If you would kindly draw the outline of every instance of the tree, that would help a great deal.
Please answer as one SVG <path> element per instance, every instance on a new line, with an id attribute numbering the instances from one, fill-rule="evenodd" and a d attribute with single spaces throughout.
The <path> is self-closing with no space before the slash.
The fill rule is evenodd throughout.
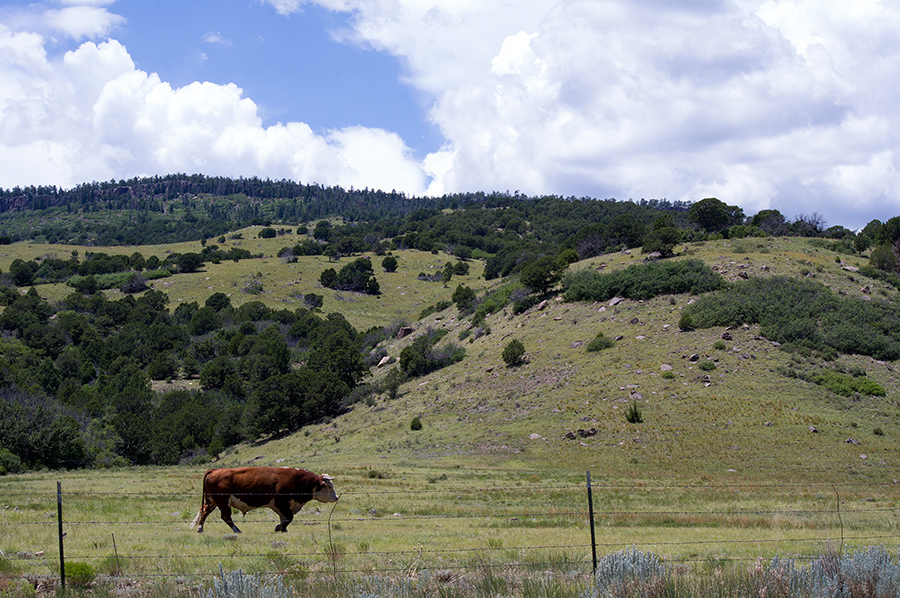
<path id="1" fill-rule="evenodd" d="M 193 273 L 198 271 L 203 265 L 203 259 L 202 255 L 195 253 L 186 253 L 178 256 L 177 265 L 180 273 Z"/>
<path id="2" fill-rule="evenodd" d="M 383 259 L 381 264 L 383 269 L 388 273 L 395 272 L 398 266 L 398 261 L 393 255 L 388 255 Z"/>
<path id="3" fill-rule="evenodd" d="M 709 232 L 718 232 L 729 227 L 743 222 L 744 216 L 742 209 L 736 206 L 730 206 L 715 198 L 706 198 L 690 206 L 688 213 L 688 219 L 703 229 Z"/>
<path id="4" fill-rule="evenodd" d="M 225 294 L 221 292 L 216 292 L 209 297 L 205 302 L 205 306 L 211 308 L 217 313 L 222 311 L 231 307 L 231 302 L 229 297 Z"/>
<path id="5" fill-rule="evenodd" d="M 466 311 L 476 299 L 476 294 L 474 290 L 461 284 L 459 284 L 454 292 L 452 296 L 452 300 L 457 306 L 460 311 Z"/>
<path id="6" fill-rule="evenodd" d="M 337 283 L 337 272 L 332 268 L 326 268 L 320 275 L 320 283 L 322 287 L 329 288 L 334 288 Z"/>
<path id="7" fill-rule="evenodd" d="M 770 235 L 784 235 L 789 231 L 784 217 L 781 212 L 775 209 L 765 209 L 754 215 L 751 221 L 751 226 L 758 228 L 766 233 Z"/>
<path id="8" fill-rule="evenodd" d="M 502 358 L 508 367 L 513 367 L 521 363 L 525 354 L 525 349 L 523 344 L 517 339 L 513 339 L 504 349 L 502 353 Z"/>
<path id="9" fill-rule="evenodd" d="M 545 293 L 557 283 L 561 277 L 561 273 L 557 268 L 557 263 L 555 257 L 551 256 L 543 256 L 526 265 L 521 271 L 520 278 L 522 284 L 541 294 Z"/>

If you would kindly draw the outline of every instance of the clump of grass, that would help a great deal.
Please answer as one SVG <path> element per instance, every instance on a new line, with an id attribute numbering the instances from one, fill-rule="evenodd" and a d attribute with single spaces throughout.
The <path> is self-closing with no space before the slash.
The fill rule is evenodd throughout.
<path id="1" fill-rule="evenodd" d="M 707 360 L 703 361 L 699 361 L 697 365 L 700 370 L 708 372 L 708 371 L 712 371 L 718 369 L 714 362 Z"/>

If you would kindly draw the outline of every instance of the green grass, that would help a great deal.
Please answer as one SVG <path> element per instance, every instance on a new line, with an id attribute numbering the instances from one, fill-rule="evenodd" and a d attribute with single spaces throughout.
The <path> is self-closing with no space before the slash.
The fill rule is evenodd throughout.
<path id="1" fill-rule="evenodd" d="M 448 286 L 415 280 L 420 272 L 439 269 L 449 256 L 399 251 L 397 274 L 376 273 L 383 296 L 340 295 L 317 286 L 318 272 L 330 266 L 325 258 L 306 258 L 289 265 L 275 257 L 209 266 L 206 271 L 154 283 L 170 294 L 172 308 L 180 301 L 203 301 L 216 290 L 229 293 L 235 306 L 251 299 L 296 309 L 304 292 L 325 295 L 324 312 L 341 311 L 360 330 L 405 319 L 417 332 L 381 344 L 394 359 L 428 327 L 448 332 L 442 342 L 456 342 L 466 349 L 465 360 L 403 384 L 395 401 L 382 394 L 331 421 L 307 427 L 286 439 L 232 450 L 211 466 L 291 464 L 334 475 L 341 498 L 328 525 L 332 505 L 307 505 L 285 535 L 274 534 L 275 516 L 269 511 L 252 511 L 241 525 L 246 533 L 234 539 L 215 513 L 201 536 L 187 529 L 198 508 L 203 466 L 28 474 L 0 478 L 0 548 L 14 570 L 51 576 L 55 557 L 55 481 L 64 483 L 67 553 L 104 574 L 111 568 L 114 536 L 125 576 L 213 574 L 219 570 L 288 571 L 312 585 L 335 573 L 371 584 L 370 572 L 396 579 L 445 570 L 452 579 L 470 575 L 491 590 L 525 592 L 497 569 L 547 562 L 573 562 L 583 579 L 590 554 L 584 472 L 592 472 L 600 554 L 636 545 L 701 571 L 718 563 L 752 564 L 757 557 L 818 555 L 843 541 L 846 548 L 897 543 L 897 469 L 900 464 L 900 383 L 893 364 L 848 355 L 831 362 L 779 350 L 752 326 L 735 328 L 723 349 L 723 328 L 679 332 L 679 315 L 696 297 L 680 295 L 617 304 L 549 302 L 514 316 L 511 305 L 485 317 L 491 334 L 475 337 L 454 306 L 417 320 L 423 309 L 449 298 L 459 281 L 479 291 L 493 286 L 478 278 L 482 265 L 473 261 L 469 277 L 455 277 Z M 867 284 L 872 297 L 897 293 L 891 286 L 842 269 L 860 264 L 799 239 L 744 239 L 737 245 L 724 241 L 677 247 L 678 258 L 700 259 L 725 277 L 811 274 L 838 293 L 859 297 Z M 861 371 L 886 394 L 841 396 L 827 387 L 783 374 L 792 369 L 811 374 L 824 370 Z M 641 261 L 638 251 L 597 257 L 571 267 L 620 269 Z M 521 340 L 529 358 L 515 368 L 506 368 L 501 352 L 513 338 Z M 294 239 L 256 240 L 248 230 L 242 246 L 271 255 Z M 46 246 L 5 246 L 0 268 L 29 251 L 51 251 Z M 242 279 L 261 272 L 264 292 L 257 296 L 239 292 Z M 616 342 L 612 348 L 590 353 L 586 346 L 600 333 Z M 644 422 L 630 425 L 624 415 L 630 404 L 638 405 Z M 550 580 L 534 578 L 532 591 L 556 592 Z M 9 555 L 41 553 L 43 558 L 9 560 Z M 389 368 L 373 369 L 370 381 L 379 381 Z M 170 248 L 135 248 L 146 255 Z M 420 418 L 422 430 L 410 430 L 412 418 Z"/>

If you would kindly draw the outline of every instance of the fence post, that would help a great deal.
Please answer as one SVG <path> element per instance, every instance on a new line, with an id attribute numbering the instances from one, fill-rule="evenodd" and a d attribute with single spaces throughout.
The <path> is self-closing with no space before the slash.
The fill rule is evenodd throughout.
<path id="1" fill-rule="evenodd" d="M 64 559 L 64 540 L 62 512 L 62 501 L 61 482 L 57 481 L 57 486 L 58 528 L 59 542 L 60 575 L 62 591 L 65 591 L 66 585 Z"/>
<path id="2" fill-rule="evenodd" d="M 592 496 L 591 479 L 590 472 L 588 469 L 587 474 L 587 485 L 589 508 L 590 529 L 591 535 L 593 570 L 594 575 L 596 576 L 597 568 L 597 555 L 595 534 L 593 505 Z"/>

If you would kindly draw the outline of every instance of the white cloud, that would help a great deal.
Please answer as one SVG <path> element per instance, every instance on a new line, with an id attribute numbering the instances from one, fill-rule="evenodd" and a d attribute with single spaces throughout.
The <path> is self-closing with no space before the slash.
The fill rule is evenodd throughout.
<path id="1" fill-rule="evenodd" d="M 0 26 L 0 104 L 0 158 L 6 167 L 0 170 L 0 187 L 34 183 L 70 186 L 86 181 L 175 172 L 198 172 L 215 175 L 286 178 L 331 184 L 394 188 L 416 195 L 425 191 L 425 174 L 396 134 L 357 126 L 316 135 L 307 124 L 296 122 L 263 127 L 256 105 L 234 84 L 195 83 L 176 89 L 155 75 L 137 69 L 125 48 L 115 40 L 97 44 L 88 41 L 56 62 L 47 58 L 41 37 L 31 34 L 15 34 Z"/>
<path id="2" fill-rule="evenodd" d="M 352 11 L 353 30 L 339 37 L 401 58 L 408 69 L 406 82 L 432 97 L 430 117 L 447 139 L 447 146 L 423 163 L 433 177 L 430 192 L 517 188 L 527 192 L 620 197 L 663 197 L 692 200 L 715 194 L 749 212 L 776 206 L 788 214 L 820 211 L 834 222 L 864 224 L 866 219 L 891 217 L 897 210 L 897 166 L 900 107 L 896 102 L 900 85 L 900 6 L 876 0 L 849 3 L 823 3 L 816 0 L 701 0 L 677 3 L 630 0 L 546 0 L 481 2 L 474 0 L 316 0 L 327 9 Z M 304 1 L 270 1 L 283 13 L 300 9 Z"/>
<path id="3" fill-rule="evenodd" d="M 223 45 L 227 46 L 231 46 L 233 43 L 220 32 L 214 32 L 210 31 L 203 36 L 202 41 L 206 43 Z"/>
<path id="4" fill-rule="evenodd" d="M 99 5 L 103 3 L 78 2 L 80 3 L 69 2 L 70 6 L 59 9 L 51 9 L 43 12 L 43 20 L 51 29 L 62 32 L 75 40 L 88 39 L 95 39 L 106 35 L 116 28 L 124 24 L 126 20 L 121 16 L 110 12 Z"/>

